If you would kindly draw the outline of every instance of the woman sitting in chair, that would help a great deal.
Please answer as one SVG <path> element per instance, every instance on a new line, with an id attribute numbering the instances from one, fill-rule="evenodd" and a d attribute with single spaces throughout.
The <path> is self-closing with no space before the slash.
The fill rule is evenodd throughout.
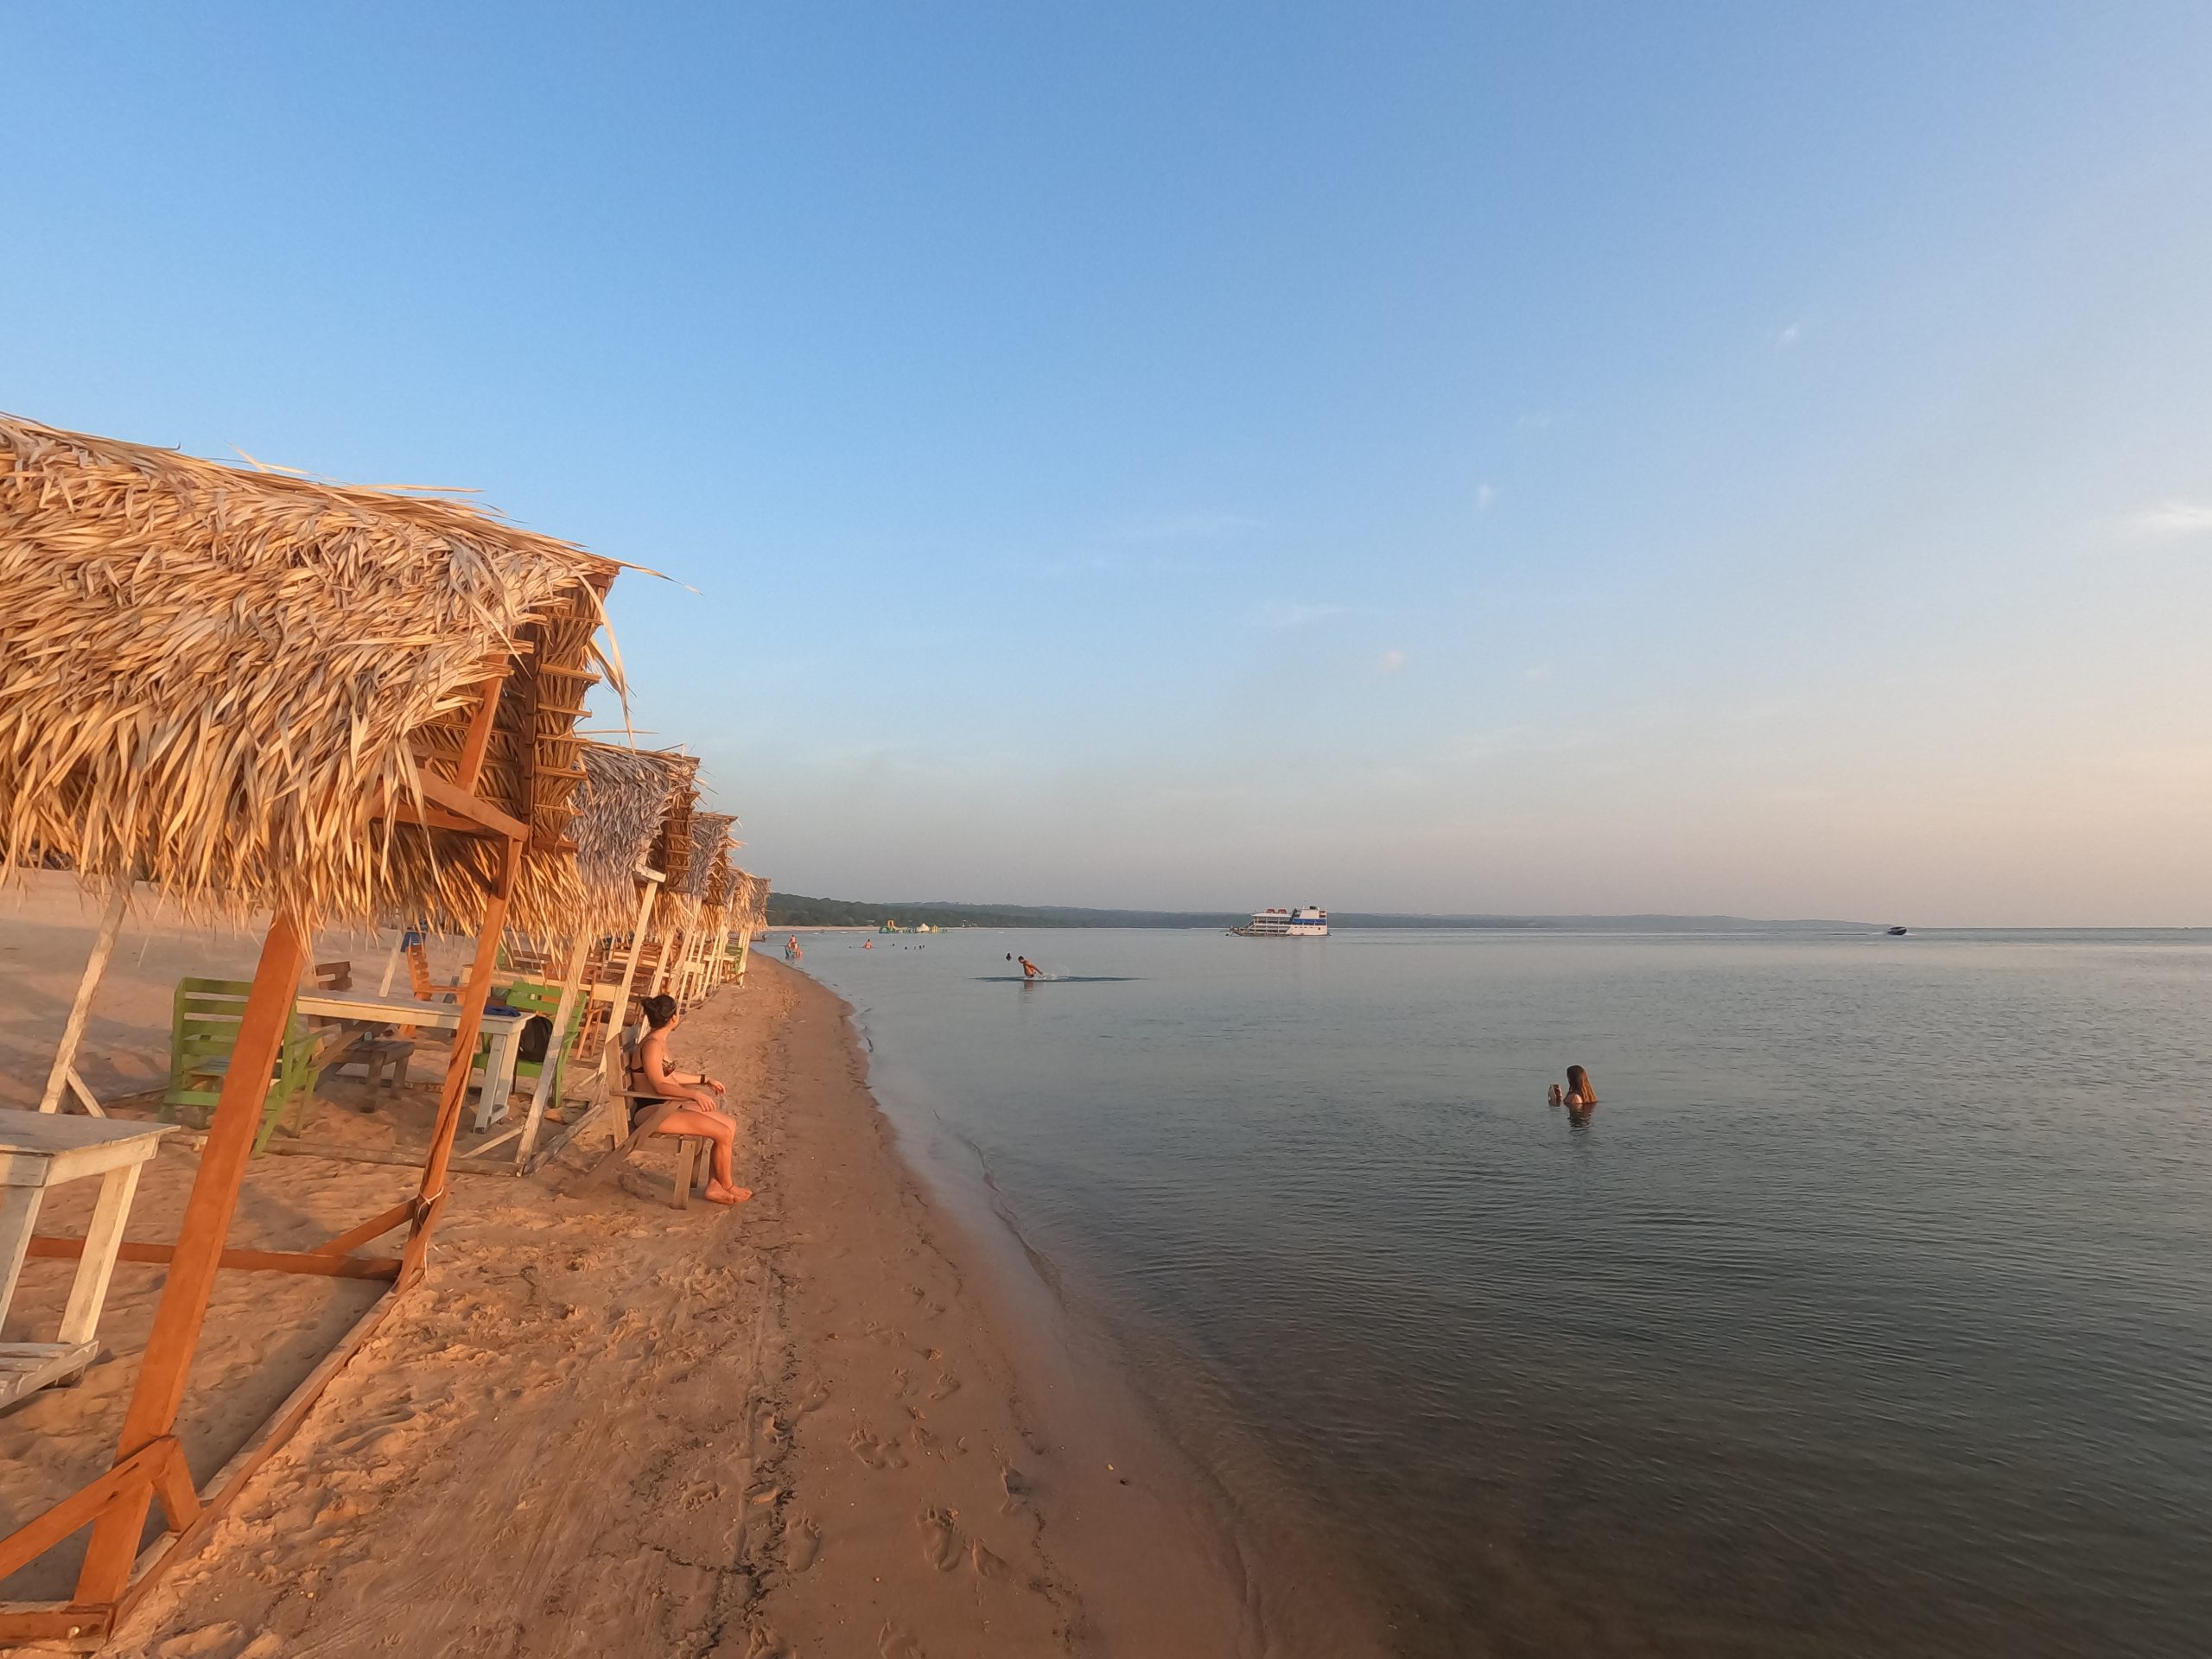
<path id="1" fill-rule="evenodd" d="M 630 1102 L 634 1115 L 671 1104 L 676 1109 L 663 1115 L 652 1132 L 660 1135 L 704 1136 L 713 1142 L 711 1176 L 703 1195 L 711 1202 L 732 1205 L 750 1199 L 751 1190 L 734 1185 L 732 1159 L 734 1124 L 719 1108 L 727 1089 L 702 1072 L 685 1075 L 671 1067 L 667 1039 L 681 1020 L 676 999 L 662 995 L 645 998 L 641 1004 L 649 1028 L 632 1050 L 629 1062 L 629 1090 L 639 1097 Z"/>

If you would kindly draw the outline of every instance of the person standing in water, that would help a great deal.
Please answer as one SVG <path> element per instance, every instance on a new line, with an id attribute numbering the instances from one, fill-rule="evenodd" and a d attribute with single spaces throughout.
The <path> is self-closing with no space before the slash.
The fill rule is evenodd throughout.
<path id="1" fill-rule="evenodd" d="M 1034 980 L 1043 977 L 1042 970 L 1027 958 L 1023 956 L 1017 958 L 1023 971 L 1025 980 Z"/>
<path id="2" fill-rule="evenodd" d="M 1565 1090 L 1557 1083 L 1550 1086 L 1548 1103 L 1554 1106 L 1564 1105 L 1571 1109 L 1586 1109 L 1599 1103 L 1595 1090 L 1585 1068 L 1579 1065 L 1572 1065 L 1567 1069 Z"/>

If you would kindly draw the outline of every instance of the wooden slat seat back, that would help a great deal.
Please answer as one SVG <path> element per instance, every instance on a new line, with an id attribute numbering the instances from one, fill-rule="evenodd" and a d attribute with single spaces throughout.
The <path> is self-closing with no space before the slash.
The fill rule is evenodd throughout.
<path id="1" fill-rule="evenodd" d="M 411 994 L 417 1001 L 453 1001 L 452 987 L 442 985 L 434 979 L 428 962 L 426 947 L 419 936 L 410 934 L 402 953 L 407 968 Z M 450 1034 L 438 1027 L 396 1027 L 396 1036 L 405 1041 L 427 1040 L 450 1043 Z"/>
<path id="2" fill-rule="evenodd" d="M 170 1076 L 160 1116 L 173 1121 L 179 1108 L 196 1108 L 201 1117 L 216 1104 L 231 1062 L 251 985 L 250 982 L 188 977 L 180 980 L 174 999 Z M 254 1148 L 260 1151 L 287 1108 L 300 1102 L 300 1127 L 329 1044 L 310 1033 L 302 1020 L 294 1013 L 280 1050 Z"/>
<path id="3" fill-rule="evenodd" d="M 536 982 L 516 981 L 500 1000 L 530 1015 L 543 1015 L 549 1022 L 556 1017 L 563 993 L 560 987 Z M 549 1098 L 557 1103 L 568 1059 L 585 1011 L 585 999 L 578 998 L 574 1003 Z M 515 1064 L 515 1081 L 518 1083 L 542 1076 L 543 1062 L 523 1059 Z M 486 1064 L 491 1046 L 488 1039 L 480 1041 L 471 1070 L 481 1070 Z"/>

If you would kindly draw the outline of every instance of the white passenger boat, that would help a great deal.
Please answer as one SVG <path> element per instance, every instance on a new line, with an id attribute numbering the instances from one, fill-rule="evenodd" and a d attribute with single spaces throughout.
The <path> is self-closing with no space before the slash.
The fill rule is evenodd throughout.
<path id="1" fill-rule="evenodd" d="M 1255 912 L 1249 925 L 1232 931 L 1247 937 L 1326 937 L 1330 930 L 1325 909 L 1307 906 L 1286 908 L 1275 907 Z"/>

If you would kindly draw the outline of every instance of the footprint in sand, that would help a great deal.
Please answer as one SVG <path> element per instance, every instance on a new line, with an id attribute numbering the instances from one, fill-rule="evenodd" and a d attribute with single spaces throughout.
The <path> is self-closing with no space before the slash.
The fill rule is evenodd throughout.
<path id="1" fill-rule="evenodd" d="M 976 1541 L 971 1541 L 969 1548 L 969 1559 L 971 1568 L 983 1579 L 996 1582 L 1008 1583 L 1015 1581 L 1019 1577 L 1012 1565 Z"/>
<path id="2" fill-rule="evenodd" d="M 871 1469 L 880 1471 L 906 1467 L 906 1460 L 893 1445 L 878 1439 L 865 1429 L 855 1429 L 849 1443 L 855 1456 Z"/>
<path id="3" fill-rule="evenodd" d="M 786 1524 L 783 1535 L 782 1545 L 783 1565 L 787 1572 L 796 1575 L 808 1571 L 818 1558 L 821 1547 L 821 1535 L 818 1527 L 808 1517 L 801 1516 Z"/>
<path id="4" fill-rule="evenodd" d="M 936 1388 L 926 1396 L 932 1402 L 942 1401 L 959 1391 L 963 1385 L 958 1378 L 949 1373 L 944 1373 L 938 1376 Z"/>
<path id="5" fill-rule="evenodd" d="M 171 1637 L 155 1649 L 156 1659 L 231 1659 L 245 1644 L 243 1629 L 234 1622 L 224 1621 Z"/>
<path id="6" fill-rule="evenodd" d="M 933 1508 L 925 1511 L 918 1522 L 922 1535 L 925 1559 L 939 1572 L 949 1572 L 957 1565 L 960 1554 L 958 1538 L 950 1511 Z"/>
<path id="7" fill-rule="evenodd" d="M 923 1649 L 915 1640 L 887 1621 L 879 1637 L 878 1648 L 879 1659 L 927 1659 Z"/>

